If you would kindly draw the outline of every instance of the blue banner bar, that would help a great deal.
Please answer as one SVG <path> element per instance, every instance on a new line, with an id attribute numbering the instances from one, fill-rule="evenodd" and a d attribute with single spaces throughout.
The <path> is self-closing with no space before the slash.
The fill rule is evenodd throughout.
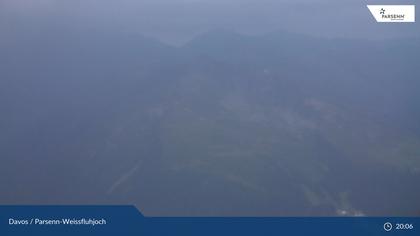
<path id="1" fill-rule="evenodd" d="M 125 236 L 130 235 L 205 235 L 253 235 L 258 236 L 265 235 L 321 235 L 325 236 L 332 235 L 348 236 L 377 235 L 420 235 L 420 217 L 333 217 L 228 217 L 144 217 L 134 206 L 0 206 L 0 235 L 12 236 L 31 235 L 117 235 Z"/>

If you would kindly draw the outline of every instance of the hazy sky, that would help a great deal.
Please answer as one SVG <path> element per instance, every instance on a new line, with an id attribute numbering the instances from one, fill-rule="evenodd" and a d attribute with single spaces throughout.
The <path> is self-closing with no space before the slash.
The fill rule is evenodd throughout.
<path id="1" fill-rule="evenodd" d="M 325 0 L 75 0 L 69 1 L 47 0 L 0 0 L 0 27 L 6 28 L 28 25 L 32 28 L 48 26 L 65 27 L 82 27 L 90 29 L 109 29 L 134 33 L 139 33 L 157 38 L 166 42 L 179 44 L 191 39 L 194 35 L 214 29 L 229 29 L 248 34 L 259 34 L 279 30 L 283 30 L 325 37 L 366 38 L 373 39 L 420 36 L 420 28 L 419 23 L 403 24 L 376 24 L 365 4 L 392 4 L 397 2 L 388 0 L 343 0 L 339 1 Z M 414 0 L 401 0 L 396 4 L 416 4 Z"/>

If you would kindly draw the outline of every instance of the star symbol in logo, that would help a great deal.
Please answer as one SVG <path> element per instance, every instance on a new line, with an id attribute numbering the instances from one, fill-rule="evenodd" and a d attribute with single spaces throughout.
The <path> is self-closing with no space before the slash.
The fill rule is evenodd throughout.
<path id="1" fill-rule="evenodd" d="M 381 8 L 380 13 L 380 14 L 384 15 L 382 14 L 385 14 L 385 9 Z"/>

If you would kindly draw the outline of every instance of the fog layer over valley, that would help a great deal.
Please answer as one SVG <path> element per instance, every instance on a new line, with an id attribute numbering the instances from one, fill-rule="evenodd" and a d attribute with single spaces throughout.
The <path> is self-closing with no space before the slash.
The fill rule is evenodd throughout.
<path id="1" fill-rule="evenodd" d="M 1 31 L 0 46 L 0 204 L 134 204 L 147 216 L 297 216 L 420 215 L 420 59 L 420 40 L 416 38 L 378 40 L 354 39 L 331 39 L 281 31 L 250 36 L 227 30 L 208 31 L 180 46 L 171 46 L 137 33 L 115 33 L 111 31 L 60 27 L 29 29 L 16 27 Z"/>

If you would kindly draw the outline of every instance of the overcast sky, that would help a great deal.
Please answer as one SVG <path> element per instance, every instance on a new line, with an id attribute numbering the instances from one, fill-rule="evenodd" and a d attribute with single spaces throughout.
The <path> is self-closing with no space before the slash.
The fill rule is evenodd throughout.
<path id="1" fill-rule="evenodd" d="M 180 44 L 203 32 L 215 29 L 229 29 L 248 34 L 258 34 L 281 30 L 285 30 L 304 34 L 327 37 L 363 38 L 376 39 L 400 37 L 420 37 L 420 23 L 388 24 L 376 24 L 365 4 L 388 4 L 396 3 L 388 0 L 377 1 L 353 0 L 334 1 L 330 0 L 74 0 L 70 1 L 52 0 L 0 0 L 0 29 L 22 26 L 30 26 L 34 29 L 45 26 L 95 28 L 143 34 L 157 38 L 165 42 Z M 416 4 L 414 0 L 400 0 L 397 4 Z"/>

